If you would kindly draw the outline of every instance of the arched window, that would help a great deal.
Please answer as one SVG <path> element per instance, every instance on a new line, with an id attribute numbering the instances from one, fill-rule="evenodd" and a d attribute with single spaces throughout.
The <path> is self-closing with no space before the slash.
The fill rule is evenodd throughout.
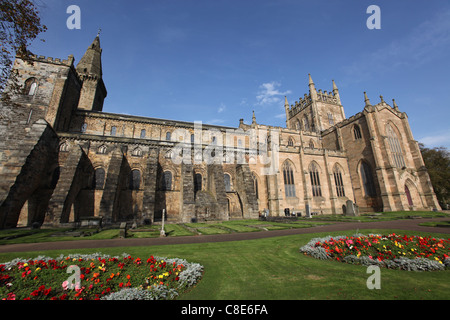
<path id="1" fill-rule="evenodd" d="M 289 162 L 285 162 L 283 166 L 283 173 L 285 188 L 285 193 L 286 197 L 296 197 L 295 186 L 293 171 L 291 164 Z"/>
<path id="2" fill-rule="evenodd" d="M 166 135 L 166 141 L 170 141 L 171 139 L 171 132 L 167 132 Z"/>
<path id="3" fill-rule="evenodd" d="M 103 145 L 98 148 L 98 153 L 101 154 L 106 154 L 107 148 L 105 145 Z"/>
<path id="4" fill-rule="evenodd" d="M 94 173 L 93 184 L 93 189 L 102 189 L 104 188 L 105 176 L 105 170 L 102 168 L 97 168 Z"/>
<path id="5" fill-rule="evenodd" d="M 290 137 L 288 141 L 288 146 L 294 146 L 294 141 L 292 137 Z"/>
<path id="6" fill-rule="evenodd" d="M 395 167 L 400 168 L 401 168 L 405 167 L 405 163 L 402 152 L 401 146 L 397 135 L 389 123 L 386 127 L 386 131 L 388 139 L 390 149 Z"/>
<path id="7" fill-rule="evenodd" d="M 321 187 L 318 169 L 315 163 L 312 163 L 310 166 L 310 171 L 309 169 L 310 175 L 310 177 L 312 188 L 313 197 L 317 197 L 322 196 Z"/>
<path id="8" fill-rule="evenodd" d="M 116 126 L 112 126 L 111 129 L 111 136 L 115 136 L 117 131 L 117 130 Z"/>
<path id="9" fill-rule="evenodd" d="M 359 126 L 358 125 L 354 125 L 353 130 L 354 139 L 357 140 L 362 139 L 361 131 Z"/>
<path id="10" fill-rule="evenodd" d="M 61 144 L 59 150 L 61 152 L 68 152 L 69 150 L 69 145 L 65 142 Z"/>
<path id="11" fill-rule="evenodd" d="M 142 129 L 140 134 L 140 138 L 143 139 L 146 137 L 146 130 L 144 129 Z"/>
<path id="12" fill-rule="evenodd" d="M 202 175 L 200 173 L 196 173 L 194 177 L 194 192 L 201 191 L 202 189 Z"/>
<path id="13" fill-rule="evenodd" d="M 303 121 L 304 126 L 303 127 L 305 131 L 310 131 L 310 127 L 309 122 L 307 116 L 304 116 Z"/>
<path id="14" fill-rule="evenodd" d="M 256 198 L 257 199 L 259 199 L 259 190 L 257 177 L 255 173 L 252 173 L 253 183 L 254 183 L 254 187 Z"/>
<path id="15" fill-rule="evenodd" d="M 336 192 L 338 197 L 345 197 L 345 192 L 344 187 L 341 170 L 340 170 L 338 166 L 335 166 L 334 173 L 333 171 L 336 188 Z"/>
<path id="16" fill-rule="evenodd" d="M 162 190 L 164 190 L 168 191 L 172 190 L 172 172 L 170 171 L 166 171 L 163 173 L 162 186 Z"/>
<path id="17" fill-rule="evenodd" d="M 138 190 L 140 189 L 141 175 L 140 171 L 135 169 L 131 171 L 129 182 L 129 189 L 132 190 Z"/>
<path id="18" fill-rule="evenodd" d="M 138 148 L 135 148 L 132 152 L 132 156 L 138 157 L 142 157 L 143 153 L 142 148 L 141 150 L 138 146 Z"/>
<path id="19" fill-rule="evenodd" d="M 334 125 L 334 121 L 333 116 L 331 113 L 328 113 L 327 116 L 328 116 L 328 120 L 330 125 Z"/>
<path id="20" fill-rule="evenodd" d="M 225 191 L 227 192 L 231 192 L 231 178 L 229 174 L 225 173 L 224 176 Z"/>
<path id="21" fill-rule="evenodd" d="M 313 140 L 310 140 L 309 144 L 309 148 L 314 149 L 315 147 Z"/>
<path id="22" fill-rule="evenodd" d="M 30 78 L 25 81 L 24 94 L 25 94 L 29 96 L 33 96 L 36 94 L 37 88 L 37 82 L 36 78 Z"/>
<path id="23" fill-rule="evenodd" d="M 301 124 L 299 120 L 297 120 L 296 123 L 296 130 L 301 130 Z"/>
<path id="24" fill-rule="evenodd" d="M 375 184 L 374 183 L 372 171 L 370 165 L 363 161 L 360 166 L 360 172 L 364 190 L 366 196 L 374 197 L 376 194 Z"/>
<path id="25" fill-rule="evenodd" d="M 406 194 L 409 206 L 413 206 L 413 202 L 410 191 L 407 185 L 405 185 L 405 194 Z"/>

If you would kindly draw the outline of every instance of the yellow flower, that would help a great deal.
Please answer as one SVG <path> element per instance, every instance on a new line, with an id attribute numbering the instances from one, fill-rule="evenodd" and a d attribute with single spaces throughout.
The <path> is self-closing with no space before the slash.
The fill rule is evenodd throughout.
<path id="1" fill-rule="evenodd" d="M 34 271 L 36 272 L 41 270 L 41 268 L 39 267 Z"/>
<path id="2" fill-rule="evenodd" d="M 27 267 L 28 265 L 28 263 L 26 263 L 22 266 Z"/>

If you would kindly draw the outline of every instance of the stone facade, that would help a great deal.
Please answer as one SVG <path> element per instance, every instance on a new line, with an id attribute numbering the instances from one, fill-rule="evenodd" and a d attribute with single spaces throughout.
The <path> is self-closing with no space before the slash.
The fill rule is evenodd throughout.
<path id="1" fill-rule="evenodd" d="M 353 212 L 354 203 L 360 212 L 431 209 L 440 209 L 418 147 L 411 132 L 406 114 L 400 111 L 394 100 L 392 107 L 383 100 L 373 106 L 365 94 L 364 111 L 346 119 L 335 81 L 331 92 L 316 90 L 313 80 L 309 75 L 309 93 L 290 106 L 286 99 L 286 128 L 257 124 L 255 114 L 251 124 L 245 124 L 242 119 L 236 128 L 107 113 L 102 111 L 107 92 L 102 76 L 100 40 L 97 36 L 76 67 L 72 56 L 65 60 L 37 57 L 30 63 L 17 59 L 14 65 L 24 86 L 24 92 L 13 98 L 12 105 L 1 105 L 0 130 L 3 138 L 0 142 L 0 228 L 37 225 L 59 226 L 72 225 L 84 218 L 101 217 L 104 224 L 116 224 L 126 221 L 148 224 L 160 219 L 164 209 L 170 222 L 181 222 L 256 218 L 267 209 L 271 216 L 284 216 L 287 207 L 291 213 L 343 214 Z"/>

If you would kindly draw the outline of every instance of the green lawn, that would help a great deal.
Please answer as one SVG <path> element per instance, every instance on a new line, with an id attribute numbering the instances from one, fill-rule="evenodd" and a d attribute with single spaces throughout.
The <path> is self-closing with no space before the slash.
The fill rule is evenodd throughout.
<path id="1" fill-rule="evenodd" d="M 202 264 L 205 269 L 203 278 L 196 287 L 181 296 L 180 299 L 199 300 L 236 300 L 323 299 L 434 299 L 450 299 L 450 271 L 428 272 L 415 272 L 381 269 L 381 290 L 369 290 L 366 286 L 367 278 L 371 275 L 366 273 L 367 269 L 362 266 L 350 265 L 333 261 L 321 261 L 299 253 L 299 248 L 308 242 L 311 238 L 329 235 L 329 233 L 316 233 L 245 241 L 145 247 L 133 247 L 94 249 L 81 249 L 74 251 L 35 252 L 11 254 L 0 254 L 0 262 L 8 261 L 16 257 L 32 258 L 42 254 L 57 256 L 61 253 L 78 253 L 101 252 L 114 255 L 125 252 L 132 255 L 144 258 L 153 255 L 182 258 Z M 359 230 L 363 233 L 392 233 L 404 234 L 406 231 L 390 230 Z M 448 235 L 432 234 L 437 237 L 448 237 Z M 346 233 L 338 232 L 330 235 L 340 235 Z M 350 230 L 347 235 L 353 235 Z"/>

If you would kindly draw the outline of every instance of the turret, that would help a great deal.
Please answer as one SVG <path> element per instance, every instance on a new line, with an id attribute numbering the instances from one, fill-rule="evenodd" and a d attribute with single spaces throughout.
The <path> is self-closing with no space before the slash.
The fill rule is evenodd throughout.
<path id="1" fill-rule="evenodd" d="M 83 82 L 80 99 L 78 107 L 80 109 L 96 111 L 102 111 L 103 107 L 103 102 L 107 95 L 107 91 L 102 78 L 102 65 L 101 58 L 102 50 L 100 44 L 99 34 L 98 34 L 81 59 L 76 68 L 79 75 Z"/>

